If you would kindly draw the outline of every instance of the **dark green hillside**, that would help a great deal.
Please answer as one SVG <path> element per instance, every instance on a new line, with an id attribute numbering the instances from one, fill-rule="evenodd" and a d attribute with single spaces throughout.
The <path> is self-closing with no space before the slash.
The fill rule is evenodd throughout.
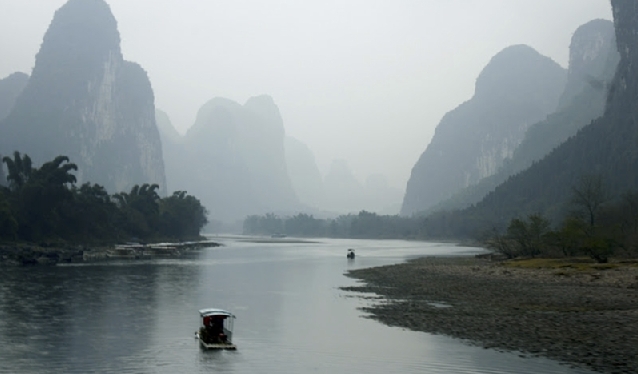
<path id="1" fill-rule="evenodd" d="M 439 216 L 430 216 L 425 230 L 435 236 L 438 227 L 454 227 L 448 234 L 456 236 L 475 234 L 494 226 L 503 228 L 512 217 L 523 217 L 537 212 L 555 220 L 565 214 L 565 203 L 571 198 L 572 188 L 583 175 L 600 175 L 609 195 L 613 198 L 625 192 L 638 189 L 638 92 L 638 3 L 630 0 L 612 0 L 617 47 L 620 54 L 620 61 L 609 91 L 606 109 L 604 115 L 579 131 L 576 135 L 557 148 L 542 160 L 534 164 L 528 169 L 512 177 L 497 188 L 475 207 L 446 215 L 453 226 L 444 225 Z"/>

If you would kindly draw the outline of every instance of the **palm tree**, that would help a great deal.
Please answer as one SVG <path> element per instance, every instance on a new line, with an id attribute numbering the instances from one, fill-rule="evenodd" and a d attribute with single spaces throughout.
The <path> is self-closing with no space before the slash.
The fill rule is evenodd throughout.
<path id="1" fill-rule="evenodd" d="M 31 158 L 27 155 L 21 156 L 20 152 L 16 151 L 15 150 L 13 159 L 8 156 L 2 157 L 2 162 L 6 164 L 8 173 L 7 180 L 11 189 L 14 190 L 21 188 L 30 178 L 33 171 Z"/>
<path id="2" fill-rule="evenodd" d="M 77 181 L 75 175 L 71 174 L 71 171 L 77 171 L 78 169 L 77 165 L 71 162 L 67 156 L 57 156 L 54 160 L 46 163 L 36 170 L 33 177 L 43 182 L 50 187 L 55 187 L 64 186 L 68 184 L 73 184 Z"/>

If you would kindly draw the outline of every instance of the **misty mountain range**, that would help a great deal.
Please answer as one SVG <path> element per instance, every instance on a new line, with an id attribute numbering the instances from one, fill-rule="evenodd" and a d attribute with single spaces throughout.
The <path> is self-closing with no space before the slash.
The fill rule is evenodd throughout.
<path id="1" fill-rule="evenodd" d="M 213 218 L 225 220 L 241 219 L 249 214 L 277 213 L 346 211 L 339 204 L 342 192 L 323 183 L 323 178 L 317 174 L 307 180 L 308 171 L 319 172 L 311 152 L 305 145 L 289 146 L 294 140 L 285 137 L 283 120 L 272 98 L 265 96 L 252 97 L 243 105 L 221 98 L 213 99 L 200 108 L 196 122 L 183 137 L 174 129 L 166 113 L 156 111 L 153 91 L 145 71 L 138 65 L 124 60 L 120 48 L 120 38 L 115 20 L 107 3 L 102 0 L 70 0 L 57 11 L 44 37 L 31 77 L 19 72 L 0 80 L 0 153 L 6 155 L 16 151 L 28 154 L 37 165 L 63 153 L 78 165 L 78 183 L 90 182 L 102 184 L 110 191 L 127 191 L 135 184 L 158 183 L 162 194 L 177 190 L 186 190 L 200 198 Z M 366 208 L 365 201 L 345 208 L 356 211 Z M 359 197 L 368 193 L 360 189 L 347 192 Z M 294 189 L 289 175 L 288 164 L 293 168 Z M 400 201 L 395 192 L 393 198 Z"/>
<path id="2" fill-rule="evenodd" d="M 574 32 L 570 46 L 570 62 L 567 74 L 567 81 L 558 103 L 558 108 L 541 121 L 530 125 L 521 142 L 511 155 L 505 159 L 496 173 L 480 180 L 474 184 L 459 190 L 448 199 L 440 201 L 428 210 L 432 211 L 464 208 L 478 202 L 497 186 L 507 180 L 507 178 L 525 169 L 548 154 L 554 148 L 573 136 L 583 127 L 603 114 L 607 95 L 607 88 L 613 77 L 619 58 L 615 45 L 614 24 L 609 20 L 593 20 L 580 27 Z"/>
<path id="3" fill-rule="evenodd" d="M 573 43 L 572 56 L 585 56 L 579 60 L 593 63 L 590 69 L 597 65 L 600 75 L 588 74 L 580 94 L 573 94 L 571 104 L 566 103 L 559 111 L 568 111 L 562 114 L 568 121 L 557 121 L 550 117 L 546 122 L 575 127 L 571 120 L 579 118 L 576 113 L 569 113 L 568 106 L 573 105 L 573 111 L 584 111 L 591 101 L 582 99 L 589 95 L 581 95 L 590 87 L 596 90 L 603 90 L 606 98 L 602 115 L 589 123 L 580 124 L 581 129 L 550 151 L 546 156 L 534 162 L 527 168 L 509 177 L 477 203 L 465 209 L 433 212 L 425 219 L 423 230 L 431 236 L 473 237 L 494 230 L 503 231 L 511 218 L 524 218 L 532 214 L 539 214 L 556 223 L 569 214 L 570 198 L 583 180 L 599 180 L 602 203 L 615 203 L 628 197 L 627 193 L 638 191 L 638 153 L 637 149 L 638 129 L 635 118 L 637 111 L 635 103 L 638 97 L 638 15 L 638 6 L 635 1 L 621 0 L 611 0 L 614 13 L 614 25 L 615 47 L 604 48 L 607 44 L 603 35 L 609 36 L 608 28 L 600 22 L 602 32 L 585 43 Z M 609 84 L 605 79 L 611 71 L 615 71 Z M 581 45 L 585 45 L 584 53 L 576 53 Z M 586 25 L 590 31 L 597 27 Z M 627 214 L 635 215 L 634 211 Z"/>
<path id="4" fill-rule="evenodd" d="M 302 142 L 285 135 L 284 120 L 273 98 L 267 95 L 252 97 L 242 104 L 218 96 L 200 107 L 195 122 L 182 137 L 171 124 L 168 114 L 156 109 L 150 80 L 141 66 L 123 59 L 116 21 L 105 0 L 70 0 L 57 11 L 45 35 L 31 75 L 16 73 L 0 81 L 0 154 L 28 153 L 37 165 L 63 153 L 79 166 L 78 183 L 97 182 L 113 192 L 129 190 L 135 184 L 158 183 L 162 194 L 183 189 L 198 197 L 214 219 L 233 221 L 249 215 L 272 212 L 283 215 L 301 212 L 326 215 L 367 210 L 387 214 L 421 214 L 443 209 L 458 209 L 475 205 L 481 209 L 496 209 L 494 201 L 505 201 L 531 186 L 528 175 L 550 179 L 550 169 L 562 176 L 562 183 L 569 184 L 576 174 L 591 169 L 610 173 L 627 172 L 633 165 L 619 154 L 599 153 L 596 160 L 583 147 L 602 147 L 589 138 L 596 130 L 600 140 L 614 118 L 614 134 L 632 139 L 628 118 L 617 117 L 627 106 L 633 63 L 630 21 L 619 15 L 615 27 L 610 21 L 594 20 L 580 27 L 572 37 L 568 70 L 526 45 L 513 45 L 496 54 L 477 77 L 474 96 L 443 116 L 430 143 L 414 166 L 404 196 L 382 175 L 371 175 L 361 184 L 345 160 L 334 160 L 325 176 L 318 169 L 313 152 Z M 566 164 L 578 158 L 589 160 L 589 164 Z M 522 209 L 527 197 L 510 203 Z M 616 45 L 626 49 L 618 54 Z M 535 199 L 535 208 L 544 205 Z"/>

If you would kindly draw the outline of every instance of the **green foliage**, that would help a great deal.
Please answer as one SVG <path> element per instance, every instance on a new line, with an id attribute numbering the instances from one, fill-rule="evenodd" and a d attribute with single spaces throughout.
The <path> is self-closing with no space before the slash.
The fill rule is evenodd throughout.
<path id="1" fill-rule="evenodd" d="M 533 214 L 528 217 L 528 221 L 513 218 L 507 230 L 507 236 L 515 242 L 518 248 L 518 252 L 522 255 L 527 256 L 534 257 L 541 254 L 541 250 L 545 245 L 547 235 L 550 230 L 550 222 L 538 214 Z"/>
<path id="2" fill-rule="evenodd" d="M 4 191 L 0 187 L 0 239 L 4 238 L 12 240 L 15 238 L 18 228 L 18 224 L 13 215 L 10 209 L 10 207 L 5 197 Z"/>
<path id="3" fill-rule="evenodd" d="M 208 223 L 207 216 L 207 212 L 198 199 L 191 195 L 187 195 L 186 191 L 175 191 L 172 196 L 160 200 L 160 223 L 161 231 L 167 235 L 182 240 L 197 237 L 201 229 Z"/>
<path id="4" fill-rule="evenodd" d="M 206 210 L 196 198 L 182 191 L 163 199 L 157 193 L 159 186 L 155 184 L 135 185 L 129 193 L 123 192 L 110 196 L 102 185 L 86 183 L 79 187 L 75 187 L 77 166 L 69 161 L 67 156 L 59 156 L 37 168 L 33 167 L 29 156 L 16 152 L 13 158 L 5 157 L 1 160 L 7 165 L 9 186 L 0 188 L 0 240 L 15 240 L 35 242 L 115 242 L 133 239 L 142 240 L 185 240 L 198 238 L 200 230 L 207 223 Z"/>
<path id="5" fill-rule="evenodd" d="M 24 154 L 23 158 L 18 151 L 15 151 L 13 160 L 8 156 L 2 157 L 2 162 L 6 164 L 8 172 L 7 179 L 11 188 L 15 190 L 21 188 L 28 180 L 31 174 L 32 168 L 32 162 L 29 156 Z"/>
<path id="6" fill-rule="evenodd" d="M 638 192 L 627 193 L 615 201 L 610 201 L 605 193 L 606 189 L 600 177 L 595 175 L 585 175 L 572 190 L 573 194 L 570 202 L 573 209 L 563 220 L 556 230 L 552 230 L 549 221 L 536 214 L 529 216 L 527 221 L 515 218 L 511 220 L 505 235 L 501 236 L 497 229 L 485 242 L 487 246 L 511 258 L 519 256 L 534 257 L 539 255 L 572 257 L 585 255 L 599 263 L 606 263 L 611 256 L 621 253 L 628 256 L 638 256 Z"/>

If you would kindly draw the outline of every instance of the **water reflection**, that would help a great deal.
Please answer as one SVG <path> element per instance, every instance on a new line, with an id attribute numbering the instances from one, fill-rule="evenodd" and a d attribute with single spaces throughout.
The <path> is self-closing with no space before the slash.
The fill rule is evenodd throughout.
<path id="1" fill-rule="evenodd" d="M 369 302 L 340 291 L 339 287 L 356 282 L 342 274 L 349 269 L 393 263 L 417 255 L 468 251 L 447 245 L 393 241 L 329 241 L 305 244 L 255 244 L 229 240 L 226 247 L 205 250 L 190 259 L 92 264 L 87 265 L 4 269 L 0 284 L 0 373 L 65 372 L 172 373 L 176 372 L 281 373 L 317 372 L 322 373 L 422 373 L 574 373 L 549 360 L 529 359 L 468 346 L 453 339 L 388 327 L 362 316 L 357 308 Z M 197 310 L 205 307 L 223 307 L 237 315 L 234 338 L 239 351 L 208 352 L 200 350 L 193 335 L 199 324 Z M 356 248 L 357 258 L 349 261 L 345 258 L 345 248 Z"/>

